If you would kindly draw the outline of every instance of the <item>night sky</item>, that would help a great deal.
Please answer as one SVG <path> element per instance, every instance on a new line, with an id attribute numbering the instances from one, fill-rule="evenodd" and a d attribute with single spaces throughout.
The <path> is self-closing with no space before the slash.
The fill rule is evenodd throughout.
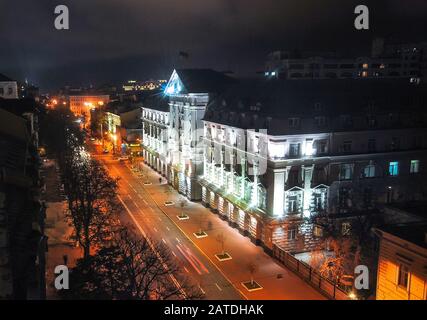
<path id="1" fill-rule="evenodd" d="M 219 70 L 233 70 L 236 74 L 249 75 L 261 70 L 267 53 L 277 49 L 297 49 L 315 51 L 331 51 L 338 50 L 345 55 L 369 55 L 371 39 L 375 36 L 385 36 L 406 41 L 427 40 L 427 0 L 374 0 L 370 1 L 352 0 L 71 0 L 0 0 L 0 72 L 20 80 L 26 78 L 46 89 L 56 88 L 65 84 L 101 84 L 107 82 L 117 82 L 127 79 L 167 78 L 174 67 L 210 67 Z M 372 30 L 366 31 L 356 31 L 353 26 L 354 7 L 359 4 L 369 5 Z M 54 7 L 62 3 L 70 8 L 70 31 L 57 31 L 54 27 Z M 179 61 L 178 51 L 189 52 L 188 61 Z"/>

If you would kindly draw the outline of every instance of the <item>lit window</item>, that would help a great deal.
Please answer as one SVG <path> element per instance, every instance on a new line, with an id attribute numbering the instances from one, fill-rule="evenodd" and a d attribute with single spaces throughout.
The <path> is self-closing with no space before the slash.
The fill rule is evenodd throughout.
<path id="1" fill-rule="evenodd" d="M 353 165 L 351 164 L 342 164 L 340 168 L 340 180 L 350 180 L 352 179 L 353 171 Z"/>
<path id="2" fill-rule="evenodd" d="M 342 222 L 342 227 L 341 229 L 342 235 L 350 235 L 351 231 L 351 224 L 348 222 L 344 222 L 343 224 Z"/>
<path id="3" fill-rule="evenodd" d="M 397 176 L 399 173 L 399 163 L 396 161 L 392 162 L 390 162 L 389 165 L 389 175 L 392 176 Z"/>
<path id="4" fill-rule="evenodd" d="M 375 165 L 371 165 L 373 164 L 366 166 L 364 169 L 364 177 L 366 178 L 370 178 L 375 177 Z"/>
<path id="5" fill-rule="evenodd" d="M 315 225 L 313 231 L 314 236 L 317 237 L 322 237 L 323 235 L 323 228 L 317 225 Z"/>
<path id="6" fill-rule="evenodd" d="M 410 173 L 418 173 L 419 171 L 419 160 L 411 160 L 410 169 Z"/>
<path id="7" fill-rule="evenodd" d="M 408 288 L 409 270 L 407 266 L 401 264 L 398 268 L 398 285 L 406 289 Z"/>
<path id="8" fill-rule="evenodd" d="M 300 144 L 298 143 L 292 143 L 294 144 L 290 144 L 290 148 L 289 153 L 291 157 L 294 157 L 299 156 L 300 152 Z"/>

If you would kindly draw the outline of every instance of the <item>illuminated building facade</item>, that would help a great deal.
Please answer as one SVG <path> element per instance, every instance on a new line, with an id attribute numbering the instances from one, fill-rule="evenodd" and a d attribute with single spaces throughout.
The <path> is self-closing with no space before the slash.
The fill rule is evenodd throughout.
<path id="1" fill-rule="evenodd" d="M 295 252 L 311 250 L 316 246 L 321 235 L 321 227 L 313 223 L 313 218 L 324 212 L 336 217 L 350 216 L 352 212 L 375 209 L 386 203 L 423 199 L 426 185 L 427 134 L 424 87 L 407 82 L 374 80 L 296 81 L 242 80 L 237 84 L 229 86 L 224 93 L 208 104 L 204 120 L 203 174 L 199 179 L 202 186 L 202 201 L 254 240 L 271 250 L 273 242 L 286 250 Z"/>
<path id="2" fill-rule="evenodd" d="M 376 297 L 377 300 L 427 300 L 427 275 L 426 271 L 427 265 L 427 224 L 419 224 L 398 225 L 388 226 L 374 231 L 380 237 L 380 246 L 378 262 Z"/>
<path id="3" fill-rule="evenodd" d="M 128 82 L 123 85 L 123 89 L 125 92 L 142 91 L 150 91 L 155 90 L 160 88 L 167 83 L 167 80 L 153 80 L 143 81 L 129 80 Z"/>
<path id="4" fill-rule="evenodd" d="M 164 176 L 168 175 L 169 168 L 168 153 L 168 149 L 167 145 L 170 120 L 169 117 L 169 107 L 167 98 L 163 96 L 154 95 L 144 100 L 142 111 L 142 144 L 143 148 L 142 153 L 144 161 Z"/>
<path id="5" fill-rule="evenodd" d="M 72 113 L 77 117 L 81 118 L 84 125 L 90 124 L 91 110 L 96 109 L 107 104 L 110 100 L 109 95 L 70 95 L 68 98 L 69 102 L 69 106 Z"/>
<path id="6" fill-rule="evenodd" d="M 207 104 L 232 80 L 224 74 L 208 69 L 183 69 L 179 70 L 175 70 L 165 88 L 165 93 L 169 99 L 169 130 L 167 154 L 167 158 L 170 168 L 167 178 L 173 186 L 188 198 L 192 200 L 200 200 L 202 195 L 201 192 L 201 187 L 197 181 L 197 176 L 202 175 L 203 171 L 203 124 L 202 120 L 205 114 Z"/>

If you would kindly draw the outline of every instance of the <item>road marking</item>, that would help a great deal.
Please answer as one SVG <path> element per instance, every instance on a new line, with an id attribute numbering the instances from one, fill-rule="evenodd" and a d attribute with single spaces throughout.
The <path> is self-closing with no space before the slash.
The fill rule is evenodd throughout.
<path id="1" fill-rule="evenodd" d="M 185 258 L 191 265 L 196 271 L 199 275 L 202 275 L 202 273 L 197 267 L 195 264 L 187 255 L 180 247 L 181 246 L 176 245 L 176 246 L 181 253 Z"/>
<path id="2" fill-rule="evenodd" d="M 153 208 L 151 206 L 150 209 L 152 212 L 155 212 Z"/>
<path id="3" fill-rule="evenodd" d="M 174 251 L 172 251 L 172 255 L 175 257 L 177 257 L 177 256 Z"/>
<path id="4" fill-rule="evenodd" d="M 158 219 L 159 221 L 163 221 L 162 220 L 159 216 Z"/>
<path id="5" fill-rule="evenodd" d="M 165 244 L 167 244 L 167 243 L 164 238 L 162 238 L 162 242 Z"/>
<path id="6" fill-rule="evenodd" d="M 216 282 L 215 285 L 218 289 L 220 291 L 222 291 L 222 289 Z"/>
<path id="7" fill-rule="evenodd" d="M 148 203 L 144 198 L 143 201 L 147 206 L 148 204 Z M 141 198 L 142 200 L 142 197 Z"/>
<path id="8" fill-rule="evenodd" d="M 207 294 L 206 293 L 200 285 L 199 284 L 199 288 L 203 295 Z"/>
<path id="9" fill-rule="evenodd" d="M 159 232 L 158 231 L 154 226 L 153 229 L 155 232 Z"/>
<path id="10" fill-rule="evenodd" d="M 180 240 L 176 237 L 177 242 L 180 243 Z"/>
<path id="11" fill-rule="evenodd" d="M 121 198 L 122 197 L 118 196 L 119 201 L 120 201 L 141 233 L 144 237 L 152 250 L 155 252 L 161 263 L 163 267 L 168 273 L 172 281 L 184 297 L 185 299 L 187 296 L 185 292 L 180 284 L 176 279 L 174 275 L 170 272 L 169 268 L 163 260 L 162 258 L 157 251 L 152 243 L 149 238 L 147 238 L 146 234 L 133 215 L 127 206 Z"/>
<path id="12" fill-rule="evenodd" d="M 184 269 L 188 274 L 189 272 L 189 271 L 184 265 Z"/>
<path id="13" fill-rule="evenodd" d="M 166 228 L 169 232 L 170 231 L 169 227 L 166 226 Z"/>

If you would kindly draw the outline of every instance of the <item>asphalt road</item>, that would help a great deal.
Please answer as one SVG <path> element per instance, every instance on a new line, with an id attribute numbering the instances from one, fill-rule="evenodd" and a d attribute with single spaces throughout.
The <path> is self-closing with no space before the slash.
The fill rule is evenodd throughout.
<path id="1" fill-rule="evenodd" d="M 113 159 L 109 156 L 96 156 L 103 161 L 110 174 L 114 177 L 120 177 L 119 184 L 119 198 L 122 202 L 125 208 L 126 212 L 122 214 L 121 219 L 123 223 L 131 223 L 136 226 L 136 230 L 147 236 L 154 241 L 160 243 L 164 243 L 171 251 L 178 264 L 182 269 L 182 273 L 195 285 L 199 287 L 201 291 L 205 293 L 205 299 L 230 300 L 237 300 L 245 298 L 239 289 L 235 288 L 219 270 L 194 245 L 179 229 L 170 218 L 163 213 L 145 189 L 141 178 L 140 178 L 126 166 L 118 161 Z"/>

